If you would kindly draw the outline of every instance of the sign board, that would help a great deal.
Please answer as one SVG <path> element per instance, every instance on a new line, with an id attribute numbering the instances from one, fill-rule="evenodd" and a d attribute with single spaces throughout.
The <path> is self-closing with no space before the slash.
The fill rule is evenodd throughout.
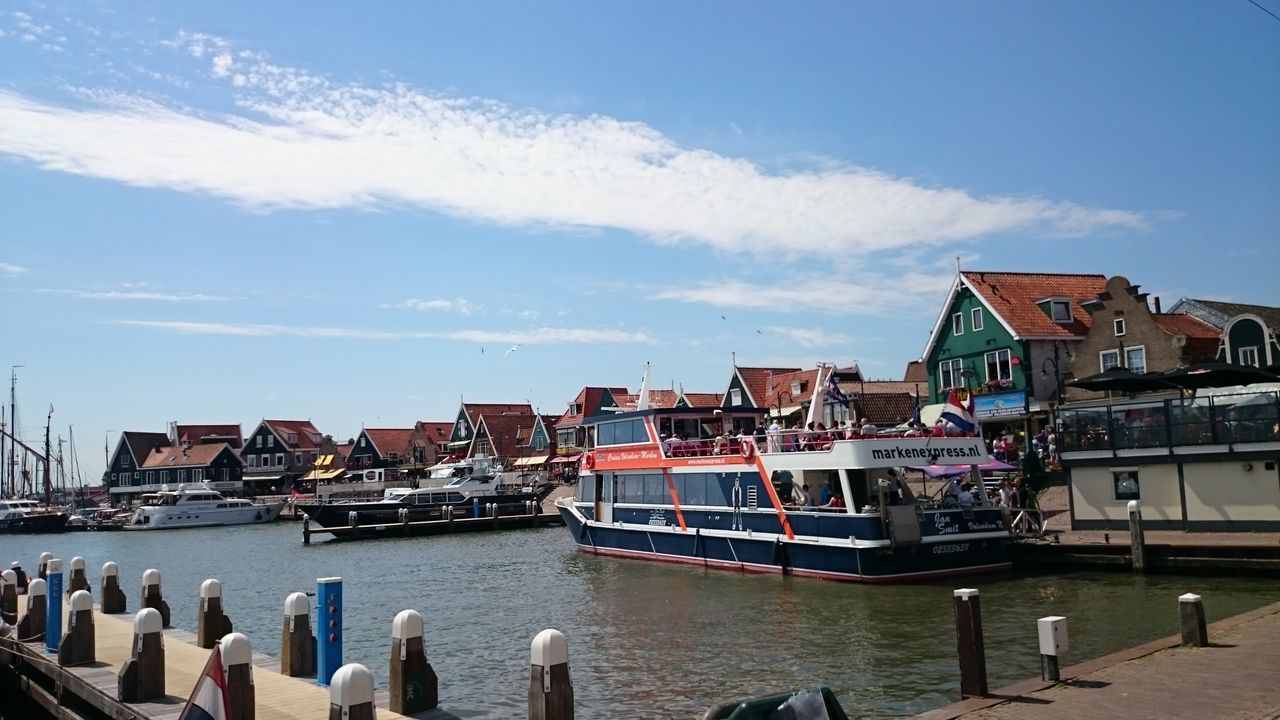
<path id="1" fill-rule="evenodd" d="M 1027 397 L 1025 391 L 1006 392 L 974 395 L 974 417 L 978 419 L 1019 416 L 1025 415 L 1027 411 Z"/>

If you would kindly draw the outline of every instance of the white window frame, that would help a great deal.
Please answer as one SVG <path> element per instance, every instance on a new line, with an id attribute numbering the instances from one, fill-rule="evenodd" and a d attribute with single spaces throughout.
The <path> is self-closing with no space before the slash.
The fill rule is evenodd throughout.
<path id="1" fill-rule="evenodd" d="M 983 307 L 971 308 L 971 324 L 972 330 L 976 332 L 984 329 Z"/>
<path id="2" fill-rule="evenodd" d="M 1145 345 L 1124 347 L 1124 364 L 1125 368 L 1133 372 L 1140 374 L 1147 372 L 1147 357 L 1145 351 Z M 1129 354 L 1134 351 L 1140 351 L 1142 354 L 1142 368 L 1140 372 L 1133 369 L 1132 364 L 1129 359 Z"/>
<path id="3" fill-rule="evenodd" d="M 1120 350 L 1111 350 L 1099 351 L 1099 364 L 1100 372 L 1104 372 L 1113 367 L 1119 367 L 1121 364 L 1121 359 Z M 1114 364 L 1107 366 L 1106 359 L 1110 356 L 1114 356 L 1115 360 Z"/>
<path id="4" fill-rule="evenodd" d="M 1247 346 L 1238 349 L 1238 365 L 1246 365 L 1256 367 L 1260 366 L 1259 346 Z M 1251 360 L 1246 357 L 1252 355 Z"/>
<path id="5" fill-rule="evenodd" d="M 255 447 L 260 449 L 263 445 L 263 437 L 260 435 L 255 437 Z"/>
<path id="6" fill-rule="evenodd" d="M 986 381 L 990 382 L 993 380 L 1007 380 L 1012 381 L 1012 359 L 1011 350 L 1006 348 L 988 352 L 984 356 L 984 364 L 986 368 Z M 1005 357 L 1005 365 L 1008 370 L 1007 377 L 999 377 L 1000 371 L 1000 356 L 1002 353 Z M 997 368 L 997 377 L 993 378 L 990 373 L 992 359 L 994 355 Z"/>
<path id="7" fill-rule="evenodd" d="M 247 467 L 252 468 L 256 468 L 257 464 L 258 456 L 253 454 L 245 456 Z"/>
<path id="8" fill-rule="evenodd" d="M 963 380 L 963 361 L 960 357 L 939 362 L 939 389 L 943 391 L 953 388 L 962 387 L 956 383 Z M 944 382 L 944 378 L 947 373 L 952 375 L 951 385 Z"/>
<path id="9" fill-rule="evenodd" d="M 953 336 L 959 336 L 964 334 L 963 313 L 954 313 L 952 316 L 952 332 Z"/>
<path id="10" fill-rule="evenodd" d="M 365 436 L 361 435 L 359 439 L 359 445 L 361 448 L 365 447 L 365 443 L 366 439 Z"/>
<path id="11" fill-rule="evenodd" d="M 1113 318 L 1113 331 L 1115 337 L 1121 337 L 1125 335 L 1127 330 L 1125 320 L 1123 317 Z"/>
<path id="12" fill-rule="evenodd" d="M 267 436 L 267 448 L 274 448 L 274 443 L 275 437 L 273 434 Z"/>
<path id="13" fill-rule="evenodd" d="M 733 388 L 730 392 L 730 404 L 734 406 L 740 406 L 742 403 L 742 393 L 740 388 Z"/>
<path id="14" fill-rule="evenodd" d="M 285 453 L 277 453 L 275 457 L 275 467 L 285 467 Z"/>
<path id="15" fill-rule="evenodd" d="M 1061 323 L 1070 323 L 1073 319 L 1073 315 L 1070 300 L 1050 299 L 1050 317 L 1054 322 Z M 1057 312 L 1059 308 L 1065 308 L 1065 317 L 1059 317 Z"/>

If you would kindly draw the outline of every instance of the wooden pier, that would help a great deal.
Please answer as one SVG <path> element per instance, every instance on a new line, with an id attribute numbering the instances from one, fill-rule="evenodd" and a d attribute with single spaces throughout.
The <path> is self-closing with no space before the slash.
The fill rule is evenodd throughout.
<path id="1" fill-rule="evenodd" d="M 330 527 L 314 525 L 307 518 L 303 519 L 303 543 L 309 544 L 313 535 L 330 534 L 334 540 L 346 540 L 437 535 L 457 533 L 506 530 L 564 525 L 564 520 L 558 512 L 547 513 L 539 511 L 510 515 L 491 514 L 479 517 L 463 517 L 417 521 L 409 521 Z"/>

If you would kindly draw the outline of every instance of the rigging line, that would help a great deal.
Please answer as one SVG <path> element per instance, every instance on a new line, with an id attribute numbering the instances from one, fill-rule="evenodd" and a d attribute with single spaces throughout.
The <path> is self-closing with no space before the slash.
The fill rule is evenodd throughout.
<path id="1" fill-rule="evenodd" d="M 1251 4 L 1269 15 L 1278 21 L 1280 21 L 1280 16 L 1278 16 L 1274 13 L 1254 0 L 1246 0 Z"/>

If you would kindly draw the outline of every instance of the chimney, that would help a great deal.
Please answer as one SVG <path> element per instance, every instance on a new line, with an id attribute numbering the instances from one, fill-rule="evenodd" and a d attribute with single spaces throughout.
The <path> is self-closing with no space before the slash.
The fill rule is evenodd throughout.
<path id="1" fill-rule="evenodd" d="M 1155 314 L 1161 314 L 1162 310 L 1161 309 L 1161 302 L 1159 296 L 1155 296 L 1153 297 L 1155 312 Z"/>

